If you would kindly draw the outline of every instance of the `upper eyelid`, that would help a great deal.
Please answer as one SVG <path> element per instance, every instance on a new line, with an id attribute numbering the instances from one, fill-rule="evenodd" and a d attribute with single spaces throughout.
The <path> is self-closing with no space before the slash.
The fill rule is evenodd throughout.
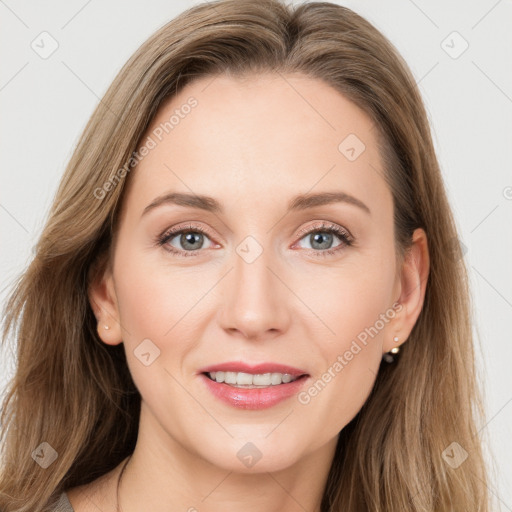
<path id="1" fill-rule="evenodd" d="M 190 222 L 186 225 L 182 226 L 178 224 L 179 226 L 166 229 L 159 238 L 164 238 L 169 236 L 173 237 L 185 231 L 197 231 L 205 234 L 213 238 L 213 234 L 210 234 L 210 230 L 201 226 L 195 226 Z"/>
<path id="2" fill-rule="evenodd" d="M 327 231 L 339 231 L 343 234 L 346 234 L 347 238 L 353 239 L 351 234 L 348 229 L 336 223 L 329 221 L 315 221 L 320 223 L 320 225 L 312 225 L 306 228 L 303 228 L 294 234 L 297 236 L 306 235 L 313 232 L 318 231 L 326 230 Z"/>

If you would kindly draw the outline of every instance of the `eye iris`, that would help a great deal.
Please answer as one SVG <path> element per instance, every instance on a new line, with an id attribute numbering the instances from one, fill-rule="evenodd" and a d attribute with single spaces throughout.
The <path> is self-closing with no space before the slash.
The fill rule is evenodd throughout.
<path id="1" fill-rule="evenodd" d="M 199 233 L 195 232 L 189 232 L 187 233 L 183 233 L 180 238 L 180 242 L 183 248 L 187 248 L 192 250 L 196 250 L 200 248 L 202 244 L 203 240 L 203 235 Z M 200 242 L 198 247 L 190 247 L 195 241 L 197 245 L 198 240 Z"/>
<path id="2" fill-rule="evenodd" d="M 332 242 L 333 235 L 329 233 L 323 232 L 317 232 L 317 233 L 310 235 L 311 245 L 314 249 L 315 248 L 313 244 L 317 242 L 322 246 L 317 248 L 321 249 L 325 249 L 329 248 L 329 247 Z"/>

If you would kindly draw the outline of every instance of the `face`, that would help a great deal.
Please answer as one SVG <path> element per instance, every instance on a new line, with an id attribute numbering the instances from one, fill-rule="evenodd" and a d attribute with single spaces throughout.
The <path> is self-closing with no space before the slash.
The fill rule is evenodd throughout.
<path id="1" fill-rule="evenodd" d="M 414 322 L 405 319 L 396 304 L 404 290 L 400 269 L 396 267 L 392 197 L 384 179 L 374 126 L 365 113 L 324 82 L 299 75 L 260 75 L 238 79 L 221 76 L 195 81 L 161 107 L 143 139 L 142 159 L 128 177 L 111 269 L 91 294 L 96 310 L 107 311 L 111 330 L 100 333 L 105 343 L 124 343 L 129 367 L 143 400 L 140 430 L 157 437 L 162 447 L 180 446 L 189 453 L 226 470 L 250 471 L 241 461 L 246 455 L 260 457 L 253 471 L 280 470 L 326 446 L 334 447 L 339 432 L 357 414 L 371 391 L 384 352 L 399 344 L 390 342 L 397 333 L 402 342 Z M 213 367 L 216 371 L 216 383 L 202 372 Z"/>

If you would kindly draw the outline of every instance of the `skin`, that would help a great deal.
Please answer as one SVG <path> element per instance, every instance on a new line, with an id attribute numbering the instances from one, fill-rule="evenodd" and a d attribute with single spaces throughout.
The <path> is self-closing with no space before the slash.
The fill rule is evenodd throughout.
<path id="1" fill-rule="evenodd" d="M 407 340 L 423 305 L 429 264 L 426 234 L 418 228 L 413 236 L 414 244 L 400 269 L 396 265 L 393 232 L 393 199 L 385 181 L 373 123 L 365 113 L 327 84 L 304 76 L 270 74 L 237 78 L 222 76 L 194 81 L 159 109 L 146 136 L 193 95 L 199 104 L 130 172 L 111 267 L 90 287 L 90 301 L 98 321 L 98 333 L 105 344 L 124 344 L 131 373 L 143 399 L 137 444 L 120 484 L 120 503 L 124 512 L 147 510 L 162 512 L 195 509 L 203 511 L 320 511 L 320 503 L 340 430 L 358 413 L 373 387 L 383 353 Z M 365 328 L 371 326 L 398 301 L 403 307 L 307 405 L 292 397 L 270 408 L 257 411 L 237 409 L 219 401 L 208 391 L 196 373 L 203 366 L 230 360 L 279 362 L 303 369 L 310 375 L 309 386 L 322 376 Z M 91 510 L 114 511 L 119 466 L 93 483 L 68 491 L 75 511 Z M 158 235 L 174 226 L 185 227 L 189 221 L 208 231 L 192 257 L 177 257 L 154 242 Z M 213 213 L 189 207 L 167 204 L 140 215 L 155 198 L 169 191 L 210 195 L 222 203 L 225 213 Z M 287 213 L 287 202 L 298 193 L 344 191 L 366 204 L 372 213 L 350 204 L 340 202 Z M 322 221 L 346 228 L 355 240 L 349 247 L 334 233 L 330 247 L 340 249 L 327 257 L 317 255 L 324 250 L 309 234 L 298 235 L 299 229 L 314 229 Z M 264 252 L 249 265 L 235 250 L 248 234 L 256 239 Z M 337 146 L 351 132 L 367 147 L 355 161 L 349 161 Z M 160 349 L 160 356 L 147 367 L 133 354 L 136 347 L 147 337 Z M 250 440 L 263 455 L 251 469 L 243 466 L 236 453 Z M 179 234 L 166 244 L 186 252 Z"/>

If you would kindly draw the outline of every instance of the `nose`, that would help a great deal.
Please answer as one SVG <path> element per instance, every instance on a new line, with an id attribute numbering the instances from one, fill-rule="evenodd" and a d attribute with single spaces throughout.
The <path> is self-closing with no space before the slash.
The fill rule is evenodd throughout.
<path id="1" fill-rule="evenodd" d="M 292 294 L 283 282 L 284 278 L 279 276 L 278 266 L 271 257 L 271 250 L 265 249 L 254 261 L 250 262 L 238 254 L 234 254 L 234 268 L 224 280 L 222 284 L 219 320 L 222 328 L 232 336 L 244 337 L 251 340 L 261 340 L 278 337 L 288 329 L 292 317 L 289 304 Z"/>

